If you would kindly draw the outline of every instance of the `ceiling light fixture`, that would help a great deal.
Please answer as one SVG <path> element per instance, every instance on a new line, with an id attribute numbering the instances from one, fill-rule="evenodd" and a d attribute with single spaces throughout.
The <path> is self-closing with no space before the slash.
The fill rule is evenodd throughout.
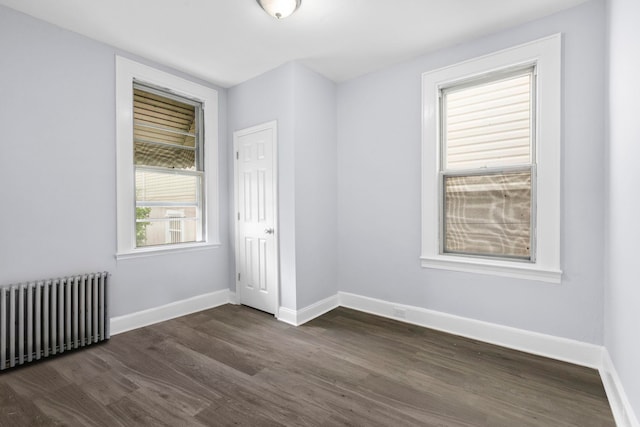
<path id="1" fill-rule="evenodd" d="M 295 12 L 299 7 L 301 3 L 301 0 L 257 0 L 258 4 L 270 15 L 278 19 L 286 18 Z"/>

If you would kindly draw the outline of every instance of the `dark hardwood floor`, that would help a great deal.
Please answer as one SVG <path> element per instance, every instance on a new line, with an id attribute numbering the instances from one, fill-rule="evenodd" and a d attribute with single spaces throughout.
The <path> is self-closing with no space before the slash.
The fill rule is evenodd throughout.
<path id="1" fill-rule="evenodd" d="M 201 426 L 224 425 L 268 426 L 340 425 L 385 426 L 614 426 L 614 421 L 597 371 L 341 308 L 297 328 L 276 321 L 272 316 L 241 306 L 227 305 L 116 336 L 106 343 L 0 374 L 0 426 L 76 425 L 99 426 Z"/>

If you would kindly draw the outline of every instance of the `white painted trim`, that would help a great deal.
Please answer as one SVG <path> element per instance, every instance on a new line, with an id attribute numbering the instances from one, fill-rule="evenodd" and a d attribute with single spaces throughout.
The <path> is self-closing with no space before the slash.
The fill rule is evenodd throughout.
<path id="1" fill-rule="evenodd" d="M 530 331 L 472 319 L 427 309 L 420 307 L 394 303 L 344 292 L 339 293 L 299 310 L 280 307 L 279 320 L 297 327 L 337 307 L 341 306 L 376 315 L 489 343 L 595 369 L 600 369 L 602 365 L 602 346 Z"/>
<path id="2" fill-rule="evenodd" d="M 630 403 L 607 349 L 603 349 L 603 361 L 600 369 L 600 373 L 602 380 L 616 423 L 617 427 L 640 427 L 638 419 Z"/>
<path id="3" fill-rule="evenodd" d="M 114 335 L 157 323 L 226 304 L 230 302 L 230 292 L 227 288 L 219 291 L 213 292 L 174 302 L 161 306 L 118 317 L 112 317 L 110 320 L 110 334 Z"/>
<path id="4" fill-rule="evenodd" d="M 277 318 L 278 320 L 291 325 L 295 326 L 299 326 L 297 323 L 297 312 L 296 310 L 280 306 Z"/>
<path id="5" fill-rule="evenodd" d="M 139 253 L 143 256 L 166 253 L 167 246 L 148 247 L 139 249 L 135 248 L 135 210 L 133 146 L 133 84 L 134 80 L 148 83 L 159 87 L 166 88 L 179 95 L 200 101 L 204 112 L 204 163 L 205 219 L 204 244 L 220 245 L 219 228 L 219 201 L 218 197 L 219 175 L 218 148 L 218 94 L 216 90 L 116 55 L 115 60 L 116 88 L 116 168 L 117 258 L 127 258 Z M 177 251 L 191 248 L 191 246 L 176 245 L 171 247 Z"/>
<path id="6" fill-rule="evenodd" d="M 537 267 L 533 264 L 527 263 L 520 263 L 495 260 L 489 262 L 485 259 L 442 255 L 434 257 L 421 257 L 421 267 L 449 270 L 514 278 L 533 280 L 557 284 L 561 283 L 562 271 L 558 270 L 545 270 Z"/>
<path id="7" fill-rule="evenodd" d="M 403 322 L 441 331 L 521 351 L 596 369 L 599 371 L 616 423 L 620 427 L 640 427 L 638 421 L 607 350 L 601 346 L 457 316 L 414 306 L 404 305 L 344 292 L 338 293 L 299 310 L 295 310 L 284 307 L 279 307 L 278 320 L 295 326 L 299 326 L 340 306 Z M 111 336 L 135 329 L 226 304 L 238 304 L 235 291 L 225 289 L 131 314 L 110 319 Z"/>
<path id="8" fill-rule="evenodd" d="M 276 288 L 274 317 L 279 318 L 281 308 L 279 304 L 280 300 L 280 235 L 279 208 L 279 174 L 278 151 L 278 131 L 277 120 L 271 121 L 233 132 L 233 154 L 234 198 L 234 211 L 231 218 L 235 218 L 240 209 L 240 203 L 238 196 L 239 191 L 238 184 L 239 179 L 236 155 L 238 151 L 238 139 L 242 136 L 265 130 L 271 130 L 273 133 L 272 150 L 273 168 L 273 208 L 275 235 L 274 236 L 275 241 L 276 267 Z M 238 282 L 237 277 L 240 272 L 240 265 L 239 242 L 240 237 L 238 227 L 238 222 L 234 220 L 235 256 L 235 278 L 234 282 L 236 287 L 235 291 L 237 304 L 242 304 L 242 294 L 238 287 Z M 286 318 L 287 313 L 283 314 Z"/>
<path id="9" fill-rule="evenodd" d="M 182 244 L 175 244 L 160 248 L 156 247 L 146 248 L 141 248 L 134 251 L 118 253 L 115 257 L 118 260 L 122 260 L 131 259 L 177 253 L 196 251 L 215 249 L 221 247 L 221 244 L 197 243 L 186 243 Z"/>
<path id="10" fill-rule="evenodd" d="M 596 345 L 515 328 L 458 316 L 414 306 L 393 303 L 381 300 L 343 292 L 339 292 L 339 304 L 345 307 L 441 331 L 525 352 L 592 368 L 599 369 L 602 361 L 602 347 Z M 399 317 L 403 312 L 405 317 Z"/>
<path id="11" fill-rule="evenodd" d="M 278 320 L 295 326 L 299 326 L 312 320 L 338 307 L 339 305 L 339 296 L 336 294 L 296 311 L 292 309 L 281 307 L 279 313 Z"/>
<path id="12" fill-rule="evenodd" d="M 237 295 L 235 291 L 229 290 L 229 303 L 234 305 L 238 305 L 240 304 L 238 300 Z"/>
<path id="13" fill-rule="evenodd" d="M 561 151 L 562 38 L 560 33 L 551 36 L 435 70 L 423 73 L 422 78 L 422 232 L 421 267 L 475 272 L 558 283 L 561 275 L 560 252 L 560 203 Z M 516 66 L 535 64 L 537 73 L 536 138 L 537 195 L 535 203 L 536 227 L 535 262 L 528 265 L 526 269 L 519 266 L 517 261 L 513 261 L 514 268 L 504 267 L 510 262 L 504 260 L 482 259 L 460 256 L 457 262 L 450 261 L 451 257 L 440 254 L 440 190 L 439 186 L 440 162 L 440 115 L 439 100 L 440 88 Z M 461 264 L 468 259 L 467 270 Z"/>
<path id="14" fill-rule="evenodd" d="M 297 316 L 298 325 L 301 325 L 334 309 L 339 306 L 339 298 L 337 294 L 336 294 L 308 306 L 298 311 Z"/>

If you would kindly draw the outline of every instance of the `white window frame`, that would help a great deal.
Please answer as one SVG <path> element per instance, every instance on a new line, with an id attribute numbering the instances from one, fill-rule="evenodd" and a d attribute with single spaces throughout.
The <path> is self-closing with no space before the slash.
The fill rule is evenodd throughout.
<path id="1" fill-rule="evenodd" d="M 562 88 L 561 79 L 562 44 L 561 33 L 437 70 L 422 73 L 422 238 L 421 267 L 477 273 L 557 283 L 561 281 L 560 257 L 561 111 Z M 440 190 L 439 186 L 440 160 L 440 89 L 512 68 L 534 64 L 537 73 L 535 122 L 537 175 L 536 180 L 536 201 L 531 208 L 535 208 L 535 253 L 531 255 L 535 262 L 486 258 L 441 253 L 440 234 Z"/>
<path id="2" fill-rule="evenodd" d="M 219 246 L 218 153 L 218 95 L 216 90 L 116 55 L 115 65 L 116 71 L 116 165 L 117 229 L 117 248 L 116 259 L 122 259 L 171 252 L 203 249 Z M 133 84 L 134 80 L 162 88 L 181 96 L 202 102 L 204 135 L 203 145 L 204 155 L 204 163 L 205 221 L 202 242 L 183 243 L 158 246 L 148 246 L 136 248 L 135 227 L 135 178 L 133 136 Z"/>

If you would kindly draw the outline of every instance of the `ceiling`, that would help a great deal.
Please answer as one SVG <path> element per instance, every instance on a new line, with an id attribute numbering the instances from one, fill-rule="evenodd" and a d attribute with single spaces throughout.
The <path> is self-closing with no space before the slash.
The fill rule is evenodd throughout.
<path id="1" fill-rule="evenodd" d="M 1 0 L 1 4 L 105 43 L 166 65 L 225 87 L 230 87 L 292 60 L 296 60 L 334 81 L 340 82 L 431 51 L 542 17 L 576 5 L 586 0 L 303 0 L 300 9 L 290 17 L 279 21 L 266 14 L 253 0 Z"/>

